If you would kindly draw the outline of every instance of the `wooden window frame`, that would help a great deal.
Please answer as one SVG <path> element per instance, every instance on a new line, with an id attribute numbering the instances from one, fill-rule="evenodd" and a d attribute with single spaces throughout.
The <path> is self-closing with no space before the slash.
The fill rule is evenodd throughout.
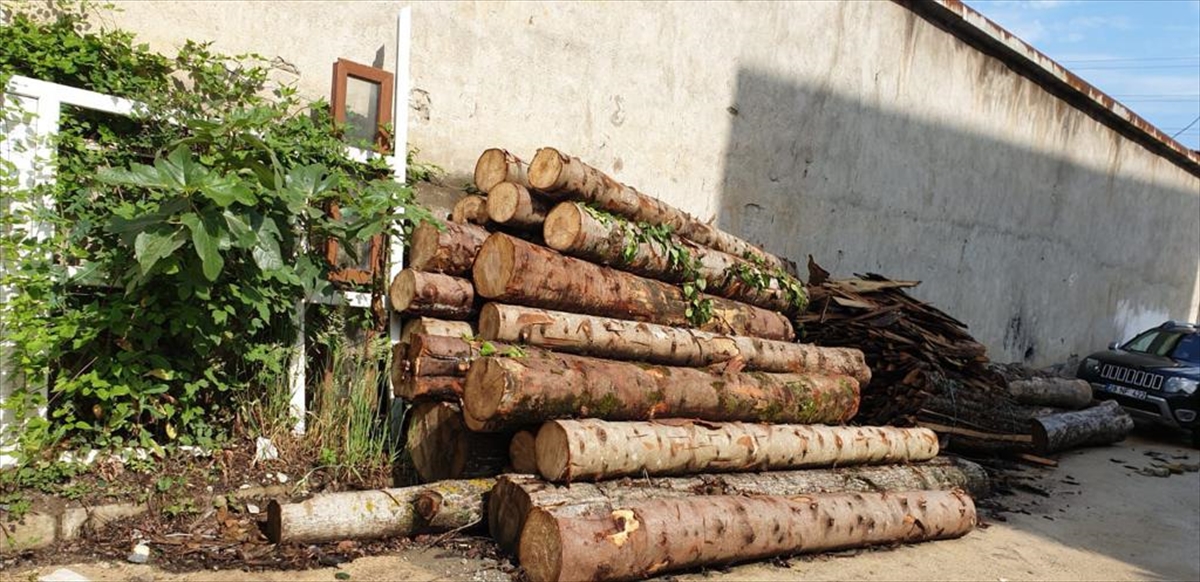
<path id="1" fill-rule="evenodd" d="M 333 64 L 333 75 L 331 107 L 334 120 L 339 126 L 346 123 L 345 107 L 347 100 L 348 80 L 353 78 L 380 86 L 377 104 L 377 126 L 375 136 L 375 147 L 378 152 L 387 154 L 391 149 L 391 137 L 385 129 L 392 119 L 394 75 L 387 71 L 340 58 Z M 329 278 L 330 282 L 355 285 L 369 285 L 377 274 L 383 271 L 383 235 L 375 235 L 370 242 L 368 269 L 336 267 L 340 245 L 336 239 L 326 240 L 326 259 L 331 268 Z M 335 202 L 326 209 L 334 219 L 340 217 L 340 210 Z"/>

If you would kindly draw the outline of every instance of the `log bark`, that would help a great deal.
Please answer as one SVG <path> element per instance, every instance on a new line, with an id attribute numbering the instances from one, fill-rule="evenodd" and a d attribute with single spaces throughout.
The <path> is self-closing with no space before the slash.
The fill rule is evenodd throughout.
<path id="1" fill-rule="evenodd" d="M 516 156 L 505 150 L 497 148 L 489 148 L 482 153 L 476 164 L 474 171 L 474 181 L 476 188 L 482 192 L 490 194 L 494 186 L 504 182 L 512 182 L 528 188 L 527 169 L 529 165 Z"/>
<path id="2" fill-rule="evenodd" d="M 1034 418 L 1030 423 L 1034 449 L 1040 454 L 1054 453 L 1076 447 L 1109 444 L 1123 440 L 1134 427 L 1134 423 L 1130 415 L 1121 408 L 1115 401 L 1107 400 L 1095 406 L 1082 410 Z"/>
<path id="3" fill-rule="evenodd" d="M 566 486 L 552 484 L 532 475 L 500 475 L 487 501 L 489 533 L 503 550 L 516 554 L 520 532 L 530 511 L 536 507 L 582 514 L 599 511 L 609 512 L 631 502 L 650 499 L 683 498 L 698 495 L 771 495 L 788 496 L 837 492 L 884 492 L 964 489 L 976 497 L 986 495 L 989 489 L 988 474 L 977 464 L 953 457 L 938 457 L 924 463 L 905 465 L 858 466 L 829 469 L 812 469 L 758 473 L 711 474 L 653 479 L 629 479 L 573 484 Z"/>
<path id="4" fill-rule="evenodd" d="M 678 287 L 607 268 L 582 260 L 564 256 L 554 251 L 496 232 L 486 240 L 477 257 L 473 272 L 476 288 L 482 297 L 538 307 L 650 322 L 681 327 L 692 327 L 689 315 L 693 305 Z M 712 317 L 699 328 L 703 330 L 789 341 L 795 338 L 791 323 L 784 315 L 742 303 L 702 294 L 699 299 L 711 302 Z"/>
<path id="5" fill-rule="evenodd" d="M 461 528 L 465 529 L 483 524 L 486 513 L 486 503 L 485 498 L 490 492 L 481 492 L 474 488 L 465 488 L 441 487 L 439 488 L 427 488 L 418 495 L 415 502 L 416 511 L 425 524 L 427 528 L 440 531 L 447 531 Z"/>
<path id="6" fill-rule="evenodd" d="M 454 206 L 451 213 L 451 221 L 457 223 L 467 223 L 477 225 L 486 225 L 489 220 L 487 212 L 487 201 L 485 197 L 474 195 L 469 195 L 459 200 Z"/>
<path id="7" fill-rule="evenodd" d="M 282 504 L 273 500 L 268 504 L 266 534 L 273 543 L 317 543 L 350 539 L 365 539 L 400 536 L 448 530 L 468 525 L 469 523 L 455 523 L 448 519 L 440 520 L 436 526 L 428 525 L 415 510 L 415 500 L 427 491 L 476 495 L 481 499 L 494 485 L 494 479 L 476 479 L 451 481 L 401 488 L 321 494 L 299 503 Z"/>
<path id="8" fill-rule="evenodd" d="M 976 524 L 975 506 L 969 496 L 960 491 L 922 491 L 883 493 L 834 493 L 787 497 L 700 496 L 681 499 L 657 499 L 633 503 L 610 512 L 570 517 L 543 509 L 534 509 L 521 534 L 519 561 L 532 582 L 585 580 L 602 581 L 643 579 L 668 570 L 734 562 L 802 552 L 816 552 L 884 544 L 917 542 L 958 537 L 970 532 Z"/>
<path id="9" fill-rule="evenodd" d="M 433 400 L 449 402 L 460 402 L 466 380 L 460 376 L 415 376 L 404 374 L 397 377 L 393 366 L 393 385 L 394 395 L 407 401 L 428 400 Z"/>
<path id="10" fill-rule="evenodd" d="M 513 472 L 532 475 L 537 473 L 536 452 L 536 435 L 533 431 L 523 430 L 515 433 L 509 445 L 509 457 Z"/>
<path id="11" fill-rule="evenodd" d="M 418 334 L 411 337 L 404 358 L 404 370 L 415 376 L 450 376 L 465 377 L 473 360 L 487 351 L 487 355 L 503 355 L 513 348 L 507 344 L 498 342 L 470 340 L 459 337 L 454 337 Z"/>
<path id="12" fill-rule="evenodd" d="M 443 223 L 442 228 L 428 222 L 423 222 L 414 229 L 411 239 L 407 266 L 417 271 L 434 272 L 460 277 L 469 275 L 476 255 L 489 233 L 481 227 L 471 224 L 452 222 Z"/>
<path id="13" fill-rule="evenodd" d="M 863 386 L 870 382 L 871 374 L 861 351 L 851 348 L 833 348 L 741 336 L 714 334 L 692 329 L 671 327 L 654 324 L 495 303 L 488 303 L 481 308 L 478 325 L 480 337 L 490 340 L 526 344 L 575 354 L 676 366 L 705 366 L 740 359 L 746 370 L 785 373 L 825 373 L 852 376 Z"/>
<path id="14" fill-rule="evenodd" d="M 475 330 L 471 322 L 441 320 L 429 317 L 416 317 L 406 322 L 403 326 L 399 340 L 399 344 L 407 344 L 412 336 L 416 334 L 422 334 L 454 337 L 475 336 Z"/>
<path id="15" fill-rule="evenodd" d="M 925 461 L 934 458 L 938 452 L 937 435 L 928 429 L 915 428 L 687 422 L 609 422 L 593 419 L 549 421 L 538 432 L 536 447 L 539 474 L 552 481 L 596 480 L 633 475 L 675 475 L 691 473 L 757 471 Z"/>
<path id="16" fill-rule="evenodd" d="M 519 184 L 508 182 L 504 182 L 495 186 L 489 194 L 487 201 L 487 209 L 490 219 L 494 222 L 517 228 L 541 230 L 549 210 L 548 205 L 542 198 L 530 193 L 527 188 Z"/>
<path id="17" fill-rule="evenodd" d="M 782 259 L 694 217 L 656 198 L 642 193 L 613 179 L 576 158 L 567 156 L 552 148 L 541 148 L 528 169 L 529 182 L 532 187 L 553 197 L 589 202 L 602 209 L 637 222 L 645 222 L 652 225 L 667 225 L 680 236 L 704 246 L 738 257 L 751 257 L 770 268 L 795 274 L 795 267 Z"/>
<path id="18" fill-rule="evenodd" d="M 429 482 L 442 480 L 493 476 L 500 473 L 508 463 L 508 447 L 509 439 L 507 435 L 475 433 L 467 429 L 459 405 L 447 402 L 419 402 L 410 410 L 406 447 L 414 467 L 422 481 Z"/>
<path id="19" fill-rule="evenodd" d="M 407 314 L 423 315 L 449 319 L 467 319 L 475 313 L 475 292 L 470 280 L 434 273 L 426 273 L 410 269 L 403 269 L 394 279 L 389 289 L 389 297 L 394 309 Z"/>
<path id="20" fill-rule="evenodd" d="M 775 311 L 792 314 L 803 310 L 807 302 L 803 284 L 787 274 L 779 276 L 748 261 L 696 244 L 674 235 L 668 237 L 673 248 L 687 254 L 685 258 L 672 257 L 671 250 L 663 243 L 638 236 L 639 227 L 619 217 L 602 218 L 576 202 L 565 202 L 558 205 L 547 215 L 543 229 L 544 238 L 548 246 L 563 253 L 646 277 L 671 283 L 694 282 L 696 277 L 703 278 L 708 293 Z M 756 285 L 748 284 L 739 273 L 744 273 L 747 278 L 760 278 Z M 790 297 L 784 286 L 793 289 L 794 296 Z M 687 265 L 694 263 L 694 272 L 689 272 Z"/>
<path id="21" fill-rule="evenodd" d="M 1019 403 L 1037 406 L 1046 406 L 1078 410 L 1086 407 L 1092 402 L 1092 390 L 1089 384 L 1085 380 L 1044 377 L 1008 382 L 1008 391 Z"/>
<path id="22" fill-rule="evenodd" d="M 647 420 L 655 418 L 696 418 L 715 421 L 737 421 L 807 423 L 841 423 L 854 416 L 858 401 L 858 382 L 847 376 L 728 372 L 721 374 L 691 368 L 655 366 L 544 352 L 531 352 L 524 358 L 479 358 L 470 366 L 463 398 L 469 422 L 486 421 L 494 427 L 514 427 L 553 419 L 583 417 L 616 420 Z M 484 430 L 472 423 L 471 430 Z"/>

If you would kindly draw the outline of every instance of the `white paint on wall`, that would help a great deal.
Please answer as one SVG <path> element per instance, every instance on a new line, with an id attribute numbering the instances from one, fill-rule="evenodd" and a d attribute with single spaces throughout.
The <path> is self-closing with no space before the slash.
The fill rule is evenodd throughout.
<path id="1" fill-rule="evenodd" d="M 1141 332 L 1161 324 L 1171 319 L 1170 311 L 1157 307 L 1140 305 L 1132 300 L 1122 299 L 1117 302 L 1117 307 L 1113 317 L 1114 328 L 1119 331 L 1119 336 L 1112 339 L 1123 343 L 1131 339 Z"/>

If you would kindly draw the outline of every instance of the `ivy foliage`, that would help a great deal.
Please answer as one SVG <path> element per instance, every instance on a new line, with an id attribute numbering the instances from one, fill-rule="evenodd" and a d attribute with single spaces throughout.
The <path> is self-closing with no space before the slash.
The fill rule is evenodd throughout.
<path id="1" fill-rule="evenodd" d="M 24 387 L 5 403 L 21 412 L 47 405 L 49 420 L 31 419 L 19 435 L 28 453 L 67 438 L 101 446 L 134 443 L 153 447 L 161 443 L 204 444 L 229 432 L 242 399 L 286 373 L 297 298 L 328 288 L 321 239 L 336 239 L 352 254 L 366 238 L 433 217 L 415 203 L 412 190 L 393 181 L 381 155 L 366 164 L 351 161 L 325 101 L 308 102 L 279 82 L 272 63 L 254 55 L 231 57 L 213 52 L 208 44 L 189 42 L 172 58 L 152 52 L 126 32 L 88 29 L 88 4 L 56 4 L 51 15 L 31 13 L 32 4 L 11 4 L 0 30 L 0 87 L 17 74 L 133 99 L 146 106 L 133 119 L 86 111 L 65 111 L 55 145 L 55 184 L 21 189 L 12 166 L 0 166 L 2 194 L 0 287 L 16 290 L 0 300 L 0 329 L 12 346 L 10 361 L 24 377 Z M 5 119 L 20 122 L 19 114 L 6 102 Z M 332 203 L 341 209 L 337 219 L 322 210 Z M 51 210 L 38 201 L 52 199 Z M 409 165 L 426 174 L 427 166 Z"/>

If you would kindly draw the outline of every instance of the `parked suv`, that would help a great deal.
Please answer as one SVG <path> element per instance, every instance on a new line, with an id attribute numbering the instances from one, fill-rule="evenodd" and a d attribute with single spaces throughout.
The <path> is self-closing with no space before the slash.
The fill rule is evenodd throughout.
<path id="1" fill-rule="evenodd" d="M 1135 417 L 1172 427 L 1191 429 L 1193 445 L 1200 446 L 1200 393 L 1196 388 L 1200 382 L 1200 329 L 1197 325 L 1170 321 L 1144 332 L 1123 345 L 1111 344 L 1108 350 L 1091 354 L 1080 363 L 1076 376 L 1091 383 L 1095 398 L 1115 400 Z"/>

